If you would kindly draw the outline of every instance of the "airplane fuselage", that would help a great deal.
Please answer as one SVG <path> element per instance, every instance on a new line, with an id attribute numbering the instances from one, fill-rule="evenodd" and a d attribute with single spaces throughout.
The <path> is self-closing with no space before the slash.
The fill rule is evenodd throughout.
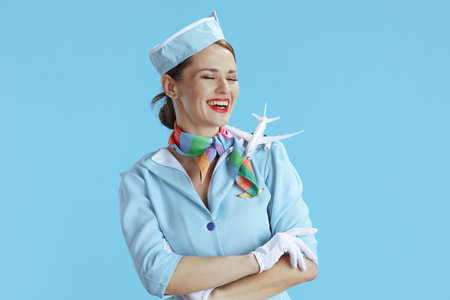
<path id="1" fill-rule="evenodd" d="M 246 147 L 245 154 L 247 157 L 251 155 L 256 146 L 259 144 L 258 142 L 261 137 L 262 137 L 266 127 L 266 122 L 267 120 L 264 116 L 263 120 L 260 121 L 252 135 L 252 137 L 248 143 Z"/>

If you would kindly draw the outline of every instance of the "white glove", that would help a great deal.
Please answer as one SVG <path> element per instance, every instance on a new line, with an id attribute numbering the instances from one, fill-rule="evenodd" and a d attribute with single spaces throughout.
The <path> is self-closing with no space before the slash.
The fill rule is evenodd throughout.
<path id="1" fill-rule="evenodd" d="M 315 234 L 318 230 L 314 228 L 293 228 L 285 232 L 275 234 L 267 243 L 251 252 L 256 258 L 260 267 L 260 273 L 273 267 L 273 266 L 285 252 L 288 252 L 290 256 L 290 263 L 293 268 L 297 268 L 297 264 L 305 272 L 307 268 L 302 255 L 302 251 L 306 256 L 306 257 L 312 260 L 316 260 L 317 259 L 313 252 L 309 248 L 301 239 L 296 237 L 304 235 Z"/>
<path id="2" fill-rule="evenodd" d="M 195 292 L 187 294 L 179 295 L 185 300 L 207 300 L 213 289 L 212 287 L 211 289 Z M 174 252 L 169 244 L 165 238 L 163 239 L 164 243 L 164 248 L 167 253 L 174 253 Z"/>
<path id="3" fill-rule="evenodd" d="M 188 294 L 181 295 L 184 300 L 207 300 L 213 289 L 208 289 L 210 290 L 205 290 Z"/>

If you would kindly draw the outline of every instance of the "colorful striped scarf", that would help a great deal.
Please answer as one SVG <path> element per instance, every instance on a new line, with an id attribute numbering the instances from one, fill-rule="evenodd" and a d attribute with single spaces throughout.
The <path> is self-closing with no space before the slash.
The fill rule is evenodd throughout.
<path id="1" fill-rule="evenodd" d="M 179 153 L 186 156 L 201 156 L 199 161 L 200 175 L 202 184 L 211 163 L 217 155 L 221 155 L 231 147 L 233 147 L 230 161 L 232 166 L 237 171 L 236 182 L 240 187 L 252 197 L 258 194 L 259 190 L 256 184 L 256 178 L 250 160 L 244 156 L 245 146 L 238 140 L 229 134 L 225 127 L 220 127 L 219 132 L 216 136 L 209 138 L 191 134 L 181 131 L 175 121 L 174 129 L 169 138 L 168 144 Z"/>

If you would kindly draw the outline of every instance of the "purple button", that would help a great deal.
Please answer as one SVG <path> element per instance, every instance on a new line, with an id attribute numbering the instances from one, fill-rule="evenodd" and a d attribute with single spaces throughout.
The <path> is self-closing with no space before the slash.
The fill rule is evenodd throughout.
<path id="1" fill-rule="evenodd" d="M 207 228 L 210 232 L 211 231 L 215 229 L 215 225 L 214 222 L 211 222 L 207 224 Z"/>

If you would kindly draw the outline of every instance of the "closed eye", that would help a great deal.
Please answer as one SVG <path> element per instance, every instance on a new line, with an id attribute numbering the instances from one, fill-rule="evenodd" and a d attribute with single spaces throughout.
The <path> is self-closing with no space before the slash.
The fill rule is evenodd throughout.
<path id="1" fill-rule="evenodd" d="M 200 78 L 207 79 L 216 79 L 213 77 L 207 76 L 203 76 Z M 233 81 L 237 81 L 239 80 L 234 78 L 230 78 L 226 80 Z"/>

